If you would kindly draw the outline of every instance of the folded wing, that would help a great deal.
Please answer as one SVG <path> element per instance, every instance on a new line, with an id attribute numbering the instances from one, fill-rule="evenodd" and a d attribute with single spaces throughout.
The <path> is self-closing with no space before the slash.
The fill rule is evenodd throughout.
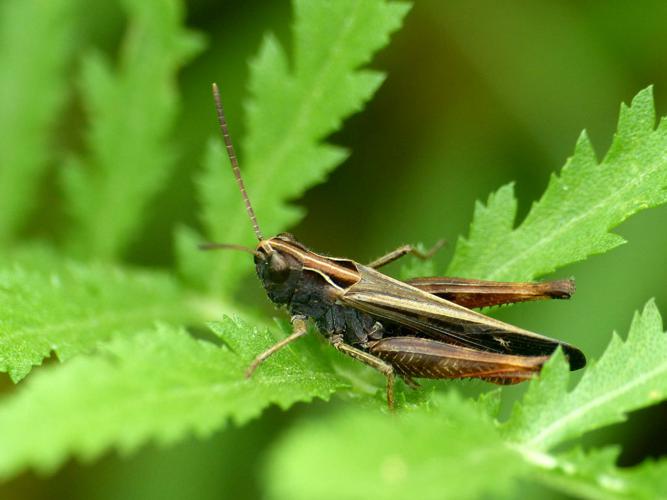
<path id="1" fill-rule="evenodd" d="M 396 280 L 365 266 L 357 265 L 361 278 L 357 283 L 346 289 L 339 299 L 343 303 L 365 312 L 381 320 L 398 335 L 403 331 L 413 331 L 432 339 L 474 349 L 495 353 L 530 356 L 539 356 L 550 355 L 558 346 L 562 347 L 573 370 L 583 367 L 586 361 L 582 352 L 569 344 L 534 333 L 486 316 L 421 290 L 406 283 Z"/>

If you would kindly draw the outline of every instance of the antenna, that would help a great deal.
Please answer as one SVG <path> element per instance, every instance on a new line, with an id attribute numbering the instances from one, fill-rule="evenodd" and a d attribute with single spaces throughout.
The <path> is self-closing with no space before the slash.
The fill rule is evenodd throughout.
<path id="1" fill-rule="evenodd" d="M 238 161 L 235 152 L 229 133 L 217 84 L 213 82 L 212 89 L 218 119 L 228 155 L 232 166 L 233 173 L 238 185 L 244 201 L 247 212 L 251 220 L 256 237 L 261 241 L 264 239 L 259 227 L 255 214 L 245 188 L 239 167 Z"/>

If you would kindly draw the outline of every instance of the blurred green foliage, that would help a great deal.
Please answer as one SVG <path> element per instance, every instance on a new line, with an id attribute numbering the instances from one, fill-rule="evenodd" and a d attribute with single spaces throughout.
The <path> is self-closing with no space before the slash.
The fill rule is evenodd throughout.
<path id="1" fill-rule="evenodd" d="M 86 136 L 88 149 L 87 158 L 73 157 L 62 171 L 63 183 L 70 215 L 74 222 L 70 233 L 71 244 L 79 255 L 107 260 L 118 258 L 141 227 L 143 212 L 163 185 L 174 163 L 174 153 L 170 138 L 180 103 L 176 88 L 176 75 L 181 66 L 202 49 L 203 41 L 200 36 L 186 31 L 182 26 L 184 14 L 181 2 L 176 0 L 152 0 L 136 2 L 130 0 L 122 3 L 128 19 L 127 31 L 119 57 L 118 68 L 115 72 L 106 59 L 97 51 L 86 54 L 81 62 L 80 90 L 90 123 Z"/>
<path id="2" fill-rule="evenodd" d="M 2 112 L 0 123 L 0 191 L 0 243 L 5 247 L 12 242 L 33 206 L 32 200 L 39 195 L 37 187 L 52 155 L 51 133 L 54 117 L 63 112 L 67 90 L 67 70 L 75 55 L 82 4 L 75 0 L 25 2 L 4 2 L 0 7 L 0 108 Z"/>
<path id="3" fill-rule="evenodd" d="M 324 162 L 313 180 L 298 178 L 299 159 L 286 153 L 266 172 L 264 159 L 285 147 L 280 141 L 293 106 L 244 123 L 242 106 L 254 67 L 246 64 L 261 47 L 302 57 L 304 66 L 324 63 L 308 59 L 308 50 L 327 49 L 308 42 L 310 33 L 291 38 L 292 9 L 288 2 L 170 2 L 160 11 L 161 2 L 103 2 L 93 8 L 77 0 L 3 0 L 0 14 L 0 241 L 5 252 L 1 290 L 24 289 L 11 307 L 55 323 L 66 313 L 85 322 L 86 316 L 122 310 L 135 295 L 114 293 L 141 288 L 177 318 L 219 319 L 224 306 L 211 298 L 227 287 L 216 270 L 214 284 L 201 279 L 208 265 L 221 270 L 236 256 L 204 254 L 194 266 L 180 261 L 181 274 L 193 278 L 187 299 L 170 284 L 176 269 L 174 230 L 187 226 L 221 239 L 253 237 L 223 158 L 208 141 L 217 132 L 210 96 L 210 81 L 219 81 L 235 141 L 247 145 L 267 133 L 262 155 L 240 158 L 249 171 L 248 190 L 265 178 L 304 182 L 298 186 L 284 182 L 278 202 L 299 195 L 343 159 L 340 149 L 327 149 L 333 160 L 312 152 L 312 161 Z M 435 270 L 444 270 L 458 235 L 468 234 L 475 200 L 483 200 L 500 186 L 514 181 L 520 222 L 569 154 L 584 127 L 599 158 L 609 148 L 620 101 L 628 102 L 642 88 L 654 83 L 659 117 L 665 114 L 667 6 L 658 0 L 631 3 L 540 1 L 511 6 L 488 1 L 446 2 L 417 1 L 387 49 L 371 64 L 389 76 L 362 114 L 354 116 L 328 142 L 344 147 L 352 154 L 324 183 L 308 191 L 299 202 L 307 215 L 292 231 L 313 249 L 366 261 L 402 243 L 448 238 L 452 245 L 436 257 Z M 295 407 L 287 414 L 272 409 L 250 426 L 223 430 L 204 443 L 191 439 L 167 450 L 147 448 L 127 459 L 110 455 L 90 467 L 73 461 L 49 480 L 26 473 L 0 487 L 1 498 L 34 498 L 64 495 L 68 498 L 182 498 L 254 498 L 266 490 L 289 497 L 298 486 L 299 458 L 314 466 L 308 447 L 320 439 L 322 457 L 347 457 L 344 463 L 321 461 L 320 474 L 362 473 L 368 462 L 358 464 L 334 430 L 349 428 L 352 441 L 363 445 L 365 424 L 378 433 L 367 436 L 386 445 L 397 429 L 358 396 L 363 412 L 341 399 Z M 577 344 L 592 358 L 600 358 L 613 330 L 627 331 L 631 313 L 653 296 L 661 310 L 667 310 L 664 222 L 667 210 L 664 206 L 631 219 L 616 231 L 631 243 L 558 272 L 577 277 L 578 293 L 570 303 L 525 304 L 497 311 L 498 317 Z M 52 380 L 49 368 L 37 370 L 33 387 L 58 408 L 67 377 L 86 381 L 92 398 L 112 387 L 122 393 L 128 387 L 98 384 L 112 367 L 149 382 L 140 387 L 158 389 L 171 378 L 204 384 L 217 376 L 206 364 L 226 357 L 204 342 L 220 342 L 208 332 L 197 342 L 169 326 L 147 331 L 153 319 L 172 320 L 154 309 L 129 326 L 138 337 L 117 339 L 92 357 L 72 359 Z M 592 433 L 581 442 L 585 446 L 622 443 L 621 465 L 634 465 L 648 456 L 667 455 L 667 442 L 654 436 L 667 415 L 663 404 L 633 415 L 628 423 Z M 574 495 L 603 472 L 614 485 L 616 450 L 575 452 L 559 457 L 582 473 L 582 484 L 565 475 L 533 473 L 536 481 Z M 324 104 L 335 106 L 349 97 L 332 123 L 321 122 L 302 147 L 313 148 L 366 100 L 379 81 L 376 73 L 364 73 L 368 80 L 356 101 L 332 80 Z M 85 260 L 103 258 L 117 264 L 52 262 L 49 251 L 28 257 L 33 267 L 25 270 L 25 241 L 46 240 Z M 444 426 L 436 406 L 433 414 L 405 420 L 405 435 L 394 436 L 394 445 L 421 445 L 431 437 L 429 418 Z M 276 104 L 300 73 L 298 64 L 283 68 L 284 80 L 263 81 L 255 75 L 254 96 Z M 274 316 L 258 284 L 248 279 L 236 293 L 236 307 L 265 309 L 258 319 Z M 490 425 L 467 400 L 448 400 L 447 422 L 467 418 L 480 433 Z M 211 190 L 210 176 L 218 174 L 222 209 L 200 216 L 211 204 L 198 205 L 197 178 Z M 87 350 L 112 332 L 104 323 L 83 343 L 66 344 L 62 358 Z M 80 308 L 50 307 L 39 301 L 53 288 Z M 443 429 L 441 449 L 459 437 L 460 463 L 467 463 L 464 446 L 474 435 L 450 435 Z M 657 485 L 662 470 L 648 463 L 633 479 Z M 374 388 L 381 380 L 351 367 L 354 386 Z M 205 421 L 220 419 L 214 398 L 196 411 Z M 25 425 L 35 428 L 53 416 L 36 414 L 27 402 Z M 503 389 L 503 415 L 525 388 Z M 53 337 L 34 356 L 34 364 L 66 340 Z M 142 371 L 144 361 L 154 355 L 166 378 Z M 15 439 L 33 454 L 40 443 L 21 439 L 25 428 L 19 425 Z M 82 266 L 91 266 L 77 291 L 67 290 Z M 378 473 L 397 474 L 407 464 L 389 460 Z M 358 27 L 361 35 L 373 38 L 377 15 Z M 113 265 L 161 268 L 151 276 Z M 150 349 L 160 337 L 168 337 L 175 350 Z M 82 444 L 80 459 L 101 448 L 99 443 Z M 216 216 L 234 226 L 229 232 L 215 229 Z M 180 357 L 177 349 L 202 351 L 201 358 Z M 95 422 L 91 419 L 63 432 L 67 437 Z M 257 217 L 281 225 L 264 212 L 277 205 L 267 203 Z M 272 190 L 258 186 L 260 207 Z M 166 299 L 149 292 L 155 279 Z M 293 206 L 282 224 L 299 220 Z M 128 280 L 127 288 L 113 287 L 113 280 Z M 383 450 L 365 447 L 366 459 Z M 180 242 L 196 242 L 192 229 Z M 496 452 L 492 434 L 483 444 Z M 211 152 L 207 170 L 201 168 L 207 150 Z M 488 456 L 490 466 L 508 456 Z M 485 489 L 478 489 L 452 491 L 472 495 Z M 352 71 L 368 54 L 344 69 Z M 103 394 L 98 397 L 100 411 L 105 412 Z M 243 276 L 239 263 L 230 272 Z M 264 64 L 281 62 L 276 54 Z M 213 296 L 198 293 L 209 286 Z M 108 279 L 110 291 L 99 291 Z"/>

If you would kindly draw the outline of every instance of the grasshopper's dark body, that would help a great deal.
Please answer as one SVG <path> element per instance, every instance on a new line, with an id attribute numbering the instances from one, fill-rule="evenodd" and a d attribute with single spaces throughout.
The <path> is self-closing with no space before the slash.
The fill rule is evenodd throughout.
<path id="1" fill-rule="evenodd" d="M 537 283 L 510 283 L 448 278 L 418 278 L 404 283 L 377 272 L 378 268 L 408 253 L 420 254 L 407 245 L 365 266 L 349 259 L 331 258 L 314 253 L 286 233 L 267 239 L 263 238 L 245 190 L 218 96 L 214 85 L 218 115 L 233 169 L 259 242 L 255 250 L 233 245 L 215 244 L 206 247 L 239 248 L 254 254 L 257 273 L 271 301 L 288 309 L 292 315 L 294 333 L 257 357 L 247 371 L 248 377 L 270 355 L 307 332 L 305 318 L 311 318 L 336 349 L 381 371 L 387 378 L 387 396 L 389 407 L 393 406 L 393 385 L 395 372 L 413 386 L 412 377 L 435 378 L 480 378 L 494 383 L 507 384 L 520 382 L 536 374 L 556 348 L 562 347 L 573 370 L 585 366 L 585 357 L 578 349 L 565 343 L 536 334 L 480 314 L 468 308 L 550 298 L 568 298 L 574 291 L 573 281 L 565 280 Z"/>
<path id="2" fill-rule="evenodd" d="M 338 339 L 346 344 L 387 362 L 401 375 L 429 378 L 448 378 L 475 377 L 502 384 L 519 382 L 533 375 L 560 344 L 565 351 L 574 370 L 586 364 L 583 354 L 574 347 L 489 318 L 416 287 L 420 282 L 413 279 L 413 284 L 400 282 L 351 260 L 326 257 L 311 252 L 287 232 L 258 244 L 255 260 L 258 275 L 273 302 L 288 309 L 293 316 L 312 318 L 322 333 L 332 341 Z M 485 292 L 477 292 L 478 302 L 484 305 L 493 305 L 506 302 L 506 297 L 498 295 L 498 289 L 519 288 L 518 284 L 452 279 L 447 279 L 444 285 L 455 301 L 459 296 L 457 287 L 461 288 L 462 300 L 469 305 L 473 300 L 475 287 Z M 568 281 L 521 284 L 524 294 L 509 290 L 512 301 L 568 296 Z M 443 319 L 428 311 L 429 307 L 440 308 Z M 415 314 L 411 314 L 410 301 L 415 302 Z M 424 287 L 434 287 L 431 279 Z"/>
<path id="3" fill-rule="evenodd" d="M 304 316 L 314 320 L 321 332 L 330 337 L 334 335 L 342 335 L 345 342 L 351 345 L 365 345 L 376 322 L 371 315 L 340 303 L 342 291 L 358 281 L 359 275 L 352 261 L 325 258 L 310 251 L 298 242 L 289 234 L 285 233 L 266 241 L 272 250 L 272 254 L 264 253 L 262 243 L 258 247 L 255 259 L 257 273 L 264 286 L 271 301 L 278 305 L 285 306 L 293 316 Z M 281 259 L 287 266 L 272 265 L 272 259 Z"/>

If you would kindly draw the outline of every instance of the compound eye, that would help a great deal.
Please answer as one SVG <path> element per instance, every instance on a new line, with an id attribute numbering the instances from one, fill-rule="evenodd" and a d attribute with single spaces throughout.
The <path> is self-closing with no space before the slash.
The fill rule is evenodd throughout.
<path id="1" fill-rule="evenodd" d="M 267 261 L 267 256 L 263 249 L 259 248 L 258 248 L 254 255 L 254 261 L 256 265 L 262 262 L 262 263 Z"/>
<path id="2" fill-rule="evenodd" d="M 268 270 L 270 279 L 275 283 L 282 283 L 288 278 L 290 271 L 289 265 L 285 258 L 276 252 L 275 252 L 270 256 L 270 260 Z"/>

